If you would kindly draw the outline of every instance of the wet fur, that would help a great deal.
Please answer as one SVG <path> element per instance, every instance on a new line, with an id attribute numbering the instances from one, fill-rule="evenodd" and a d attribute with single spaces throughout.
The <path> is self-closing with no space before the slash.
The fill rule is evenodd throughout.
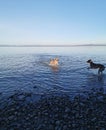
<path id="1" fill-rule="evenodd" d="M 105 66 L 101 64 L 98 64 L 94 63 L 91 59 L 86 62 L 90 64 L 89 70 L 90 69 L 98 69 L 98 74 L 100 74 L 105 70 Z"/>
<path id="2" fill-rule="evenodd" d="M 49 65 L 54 66 L 58 66 L 60 64 L 58 63 L 59 59 L 57 58 L 53 59 L 51 59 Z"/>

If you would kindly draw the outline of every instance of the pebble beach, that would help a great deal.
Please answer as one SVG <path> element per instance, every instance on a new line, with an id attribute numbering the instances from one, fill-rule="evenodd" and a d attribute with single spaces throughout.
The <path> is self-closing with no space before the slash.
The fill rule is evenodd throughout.
<path id="1" fill-rule="evenodd" d="M 44 95 L 40 96 L 40 97 L 31 93 L 27 93 L 17 92 L 6 99 L 5 103 L 2 103 L 2 101 L 0 101 L 2 104 L 0 108 L 0 130 L 105 130 L 106 126 L 106 94 L 104 94 L 102 89 L 98 89 L 100 90 L 91 90 L 91 92 L 78 95 L 77 95 L 72 99 L 67 95 L 66 94 L 56 95 L 57 94 L 49 95 Z"/>

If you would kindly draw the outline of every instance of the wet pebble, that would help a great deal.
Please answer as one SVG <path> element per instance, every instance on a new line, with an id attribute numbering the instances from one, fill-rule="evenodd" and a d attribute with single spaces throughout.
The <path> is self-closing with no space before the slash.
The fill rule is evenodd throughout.
<path id="1" fill-rule="evenodd" d="M 68 96 L 54 96 L 39 98 L 39 100 L 32 102 L 28 101 L 33 97 L 34 99 L 34 95 L 36 97 L 37 96 L 30 93 L 16 93 L 9 98 L 7 104 L 4 108 L 0 110 L 0 116 L 1 114 L 0 120 L 3 130 L 7 128 L 12 129 L 27 129 L 46 130 L 64 130 L 77 129 L 79 126 L 82 130 L 89 129 L 90 129 L 98 127 L 98 129 L 103 130 L 105 129 L 105 122 L 106 116 L 104 107 L 106 95 L 104 94 L 99 94 L 99 97 L 97 93 L 89 93 L 87 98 L 83 99 L 80 95 L 77 96 L 71 101 Z"/>

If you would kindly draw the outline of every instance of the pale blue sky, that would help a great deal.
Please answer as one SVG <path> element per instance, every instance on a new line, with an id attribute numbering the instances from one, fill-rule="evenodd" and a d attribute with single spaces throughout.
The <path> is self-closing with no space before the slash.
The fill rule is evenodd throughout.
<path id="1" fill-rule="evenodd" d="M 0 44 L 70 44 L 101 43 L 106 43 L 106 0 L 0 0 Z"/>

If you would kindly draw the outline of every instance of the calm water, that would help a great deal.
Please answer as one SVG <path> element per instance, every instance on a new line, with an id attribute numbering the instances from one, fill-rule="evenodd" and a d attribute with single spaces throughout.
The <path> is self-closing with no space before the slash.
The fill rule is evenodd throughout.
<path id="1" fill-rule="evenodd" d="M 8 48 L 4 47 L 0 47 L 0 97 L 5 97 L 10 95 L 19 90 L 19 91 L 32 92 L 36 94 L 47 94 L 54 93 L 58 92 L 61 93 L 63 92 L 73 96 L 74 95 L 88 91 L 92 89 L 97 89 L 102 88 L 106 93 L 106 69 L 103 74 L 104 75 L 98 76 L 97 74 L 97 70 L 88 70 L 87 68 L 89 65 L 85 62 L 89 59 L 91 59 L 98 63 L 100 62 L 106 66 L 106 47 L 63 47 L 32 47 L 34 48 L 28 47 L 10 47 Z M 51 58 L 56 58 L 54 57 L 58 57 L 60 66 L 57 68 L 52 68 L 45 63 L 48 63 Z"/>

